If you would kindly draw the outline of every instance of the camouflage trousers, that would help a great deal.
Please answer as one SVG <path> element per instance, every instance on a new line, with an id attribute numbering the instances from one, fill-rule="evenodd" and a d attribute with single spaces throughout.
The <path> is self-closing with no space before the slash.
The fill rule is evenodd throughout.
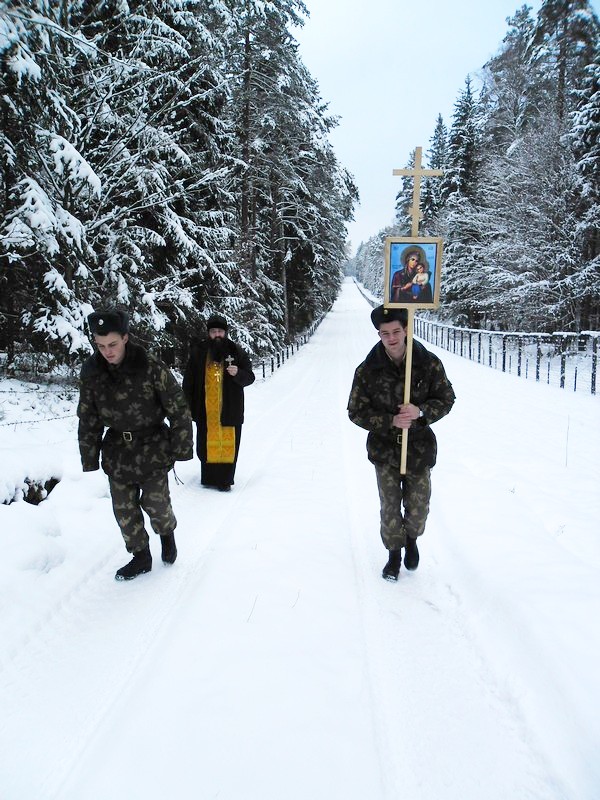
<path id="1" fill-rule="evenodd" d="M 152 474 L 141 483 L 123 483 L 108 477 L 114 514 L 121 531 L 127 550 L 131 553 L 139 552 L 149 545 L 149 538 L 145 528 L 142 510 L 148 515 L 153 529 L 158 535 L 165 535 L 174 532 L 177 523 L 171 504 L 167 472 L 159 471 Z"/>
<path id="2" fill-rule="evenodd" d="M 406 537 L 416 538 L 423 534 L 428 514 L 431 491 L 430 469 L 426 468 L 423 472 L 401 475 L 398 467 L 387 464 L 375 464 L 380 501 L 380 533 L 385 547 L 389 550 L 396 550 L 406 546 Z"/>

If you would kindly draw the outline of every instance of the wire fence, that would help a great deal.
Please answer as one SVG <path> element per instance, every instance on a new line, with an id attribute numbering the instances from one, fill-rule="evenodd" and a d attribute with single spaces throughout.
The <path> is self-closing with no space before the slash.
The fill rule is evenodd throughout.
<path id="1" fill-rule="evenodd" d="M 524 378 L 574 391 L 584 391 L 596 395 L 598 359 L 600 332 L 538 334 L 538 333 L 499 332 L 456 327 L 426 319 L 415 317 L 415 335 L 436 346 L 489 367 Z"/>
<path id="2" fill-rule="evenodd" d="M 257 376 L 265 380 L 269 377 L 296 353 L 297 353 L 301 346 L 307 343 L 314 333 L 322 320 L 322 317 L 319 321 L 314 323 L 306 332 L 299 336 L 291 343 L 285 346 L 276 353 L 263 358 L 253 359 L 253 368 Z"/>

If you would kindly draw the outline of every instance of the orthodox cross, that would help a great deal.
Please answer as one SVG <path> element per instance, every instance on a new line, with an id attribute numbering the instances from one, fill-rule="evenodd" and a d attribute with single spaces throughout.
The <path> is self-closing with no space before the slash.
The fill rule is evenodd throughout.
<path id="1" fill-rule="evenodd" d="M 443 170 L 427 169 L 422 168 L 422 147 L 415 148 L 415 163 L 413 168 L 401 169 L 393 169 L 393 176 L 414 176 L 413 195 L 413 201 L 411 211 L 411 237 L 418 237 L 418 231 L 420 216 L 420 207 L 421 177 L 443 176 Z"/>
<path id="2" fill-rule="evenodd" d="M 411 211 L 411 237 L 418 238 L 420 215 L 421 177 L 438 177 L 443 175 L 443 170 L 426 169 L 422 168 L 422 147 L 416 147 L 415 151 L 414 168 L 393 169 L 393 176 L 410 176 L 414 177 L 413 190 L 413 199 Z M 403 404 L 410 403 L 410 389 L 411 383 L 414 316 L 414 308 L 407 307 L 408 317 L 405 364 L 405 379 Z M 402 475 L 406 474 L 408 435 L 408 430 L 402 431 L 401 448 L 400 471 Z"/>
<path id="3" fill-rule="evenodd" d="M 235 358 L 230 355 L 228 356 L 227 356 L 225 360 L 227 363 L 228 367 L 232 365 L 235 360 Z"/>

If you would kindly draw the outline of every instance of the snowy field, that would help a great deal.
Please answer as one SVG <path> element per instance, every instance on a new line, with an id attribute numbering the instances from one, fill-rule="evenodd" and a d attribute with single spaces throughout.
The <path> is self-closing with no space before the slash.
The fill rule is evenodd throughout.
<path id="1" fill-rule="evenodd" d="M 349 281 L 335 305 L 309 343 L 269 379 L 246 389 L 247 410 L 235 487 L 229 495 L 200 487 L 198 461 L 179 464 L 172 485 L 180 556 L 173 568 L 162 567 L 158 540 L 153 537 L 154 570 L 130 583 L 117 583 L 112 576 L 128 558 L 112 514 L 105 475 L 81 472 L 76 439 L 75 396 L 9 381 L 0 381 L 0 492 L 12 497 L 24 476 L 61 481 L 39 507 L 20 501 L 0 507 L 0 800 L 388 800 L 598 800 L 600 796 L 600 536 L 600 399 L 525 381 L 438 351 L 459 399 L 450 415 L 435 425 L 441 455 L 433 474 L 432 510 L 421 546 L 421 566 L 392 584 L 379 577 L 387 556 L 379 539 L 376 479 L 365 453 L 365 433 L 347 421 L 346 406 L 354 369 L 376 341 L 369 306 Z"/>

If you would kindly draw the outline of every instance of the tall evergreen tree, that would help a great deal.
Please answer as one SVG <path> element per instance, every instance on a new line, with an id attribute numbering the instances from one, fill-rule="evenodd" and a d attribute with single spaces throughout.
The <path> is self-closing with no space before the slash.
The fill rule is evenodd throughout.
<path id="1" fill-rule="evenodd" d="M 455 106 L 452 124 L 448 139 L 447 156 L 441 192 L 443 202 L 447 202 L 452 195 L 467 198 L 472 197 L 476 188 L 477 174 L 478 140 L 478 111 L 477 102 L 474 96 L 470 77 L 466 78 L 464 90 L 460 93 Z"/>
<path id="2" fill-rule="evenodd" d="M 440 177 L 424 178 L 421 199 L 421 208 L 423 220 L 422 231 L 424 235 L 434 235 L 438 215 L 442 206 L 442 181 Z M 440 113 L 437 119 L 435 129 L 430 141 L 430 147 L 427 153 L 428 164 L 430 169 L 445 170 L 447 159 L 448 132 Z"/>
<path id="3" fill-rule="evenodd" d="M 31 3 L 17 3 L 0 7 L 0 25 L 5 34 L 0 40 L 2 64 L 0 102 L 2 148 L 1 167 L 0 284 L 2 288 L 0 306 L 3 325 L 3 341 L 11 356 L 15 343 L 22 349 L 32 346 L 40 350 L 50 347 L 69 355 L 90 347 L 81 335 L 86 307 L 80 303 L 90 276 L 87 268 L 88 244 L 84 223 L 78 212 L 79 204 L 95 204 L 101 192 L 101 183 L 78 137 L 81 123 L 73 103 L 74 67 L 94 49 L 82 38 L 73 37 L 63 26 L 64 10 L 42 0 Z"/>
<path id="4" fill-rule="evenodd" d="M 581 310 L 580 329 L 600 329 L 600 59 L 599 54 L 587 68 L 581 88 L 576 93 L 577 106 L 572 116 L 571 140 L 576 164 L 575 192 L 577 208 L 576 239 L 578 250 L 581 254 L 581 274 L 577 282 L 577 290 L 581 295 Z"/>
<path id="5" fill-rule="evenodd" d="M 600 28 L 599 21 L 588 0 L 544 0 L 538 13 L 536 23 L 530 43 L 529 52 L 532 58 L 540 59 L 554 83 L 554 97 L 557 116 L 562 120 L 572 110 L 574 102 L 574 94 L 580 83 L 585 69 L 595 55 Z"/>
<path id="6" fill-rule="evenodd" d="M 447 157 L 440 192 L 443 211 L 440 215 L 439 232 L 446 241 L 444 270 L 443 295 L 447 313 L 460 323 L 475 327 L 479 319 L 469 287 L 472 274 L 470 267 L 478 262 L 480 243 L 475 229 L 470 222 L 477 192 L 479 173 L 479 109 L 471 87 L 471 79 L 467 78 L 464 89 L 458 97 L 448 138 Z"/>
<path id="7" fill-rule="evenodd" d="M 546 104 L 547 94 L 551 89 L 551 77 L 546 74 L 539 55 L 533 56 L 530 51 L 530 44 L 533 36 L 534 24 L 529 7 L 523 6 L 507 22 L 509 29 L 504 38 L 499 52 L 487 62 L 482 72 L 483 84 L 480 101 L 485 119 L 482 145 L 495 151 L 506 151 L 527 130 L 534 126 Z"/>
<path id="8" fill-rule="evenodd" d="M 237 64 L 240 78 L 235 88 L 232 109 L 239 142 L 239 168 L 237 195 L 240 199 L 238 255 L 242 270 L 259 290 L 268 292 L 269 302 L 261 319 L 251 307 L 248 313 L 262 332 L 270 331 L 275 340 L 293 335 L 296 330 L 319 316 L 338 291 L 340 282 L 345 221 L 350 218 L 356 191 L 348 175 L 340 169 L 326 136 L 337 121 L 327 116 L 316 86 L 298 56 L 298 49 L 287 29 L 290 24 L 298 24 L 299 14 L 306 11 L 304 4 L 290 1 L 269 5 L 246 3 L 238 21 L 238 35 L 233 44 L 232 63 Z"/>
<path id="9" fill-rule="evenodd" d="M 412 216 L 413 194 L 414 178 L 411 176 L 401 176 L 401 187 L 398 192 L 395 199 L 395 222 L 400 236 L 410 236 L 412 229 Z M 405 169 L 413 169 L 415 166 L 416 150 L 413 150 L 406 165 Z"/>

